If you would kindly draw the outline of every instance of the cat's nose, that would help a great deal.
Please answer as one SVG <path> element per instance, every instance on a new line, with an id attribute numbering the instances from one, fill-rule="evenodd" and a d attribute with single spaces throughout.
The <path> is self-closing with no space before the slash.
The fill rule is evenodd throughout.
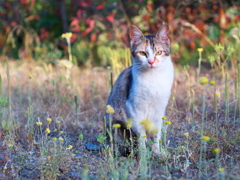
<path id="1" fill-rule="evenodd" d="M 153 60 L 149 60 L 148 62 L 151 66 L 154 62 Z"/>

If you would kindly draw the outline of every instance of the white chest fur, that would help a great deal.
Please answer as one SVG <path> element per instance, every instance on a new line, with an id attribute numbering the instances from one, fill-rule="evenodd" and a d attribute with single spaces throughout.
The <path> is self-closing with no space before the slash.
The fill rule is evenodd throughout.
<path id="1" fill-rule="evenodd" d="M 134 120 L 136 124 L 147 118 L 148 119 L 156 123 L 158 122 L 165 113 L 165 109 L 167 105 L 171 90 L 173 79 L 173 66 L 170 58 L 166 61 L 160 66 L 153 69 L 150 69 L 144 72 L 139 72 L 133 69 L 133 82 L 131 92 L 129 97 L 126 103 L 126 107 L 129 115 Z"/>

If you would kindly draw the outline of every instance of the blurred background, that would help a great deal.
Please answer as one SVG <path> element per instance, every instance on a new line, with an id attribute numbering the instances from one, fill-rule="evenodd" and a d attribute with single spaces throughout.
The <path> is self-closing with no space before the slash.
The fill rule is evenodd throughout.
<path id="1" fill-rule="evenodd" d="M 181 1 L 175 0 L 102 0 L 95 1 L 91 0 L 3 0 L 0 3 L 0 61 L 5 60 L 6 55 L 10 60 L 39 61 L 43 61 L 46 63 L 54 63 L 60 59 L 68 59 L 68 47 L 66 39 L 62 38 L 62 34 L 68 32 L 72 32 L 71 43 L 71 50 L 73 61 L 80 66 L 87 67 L 103 66 L 106 67 L 111 63 L 112 54 L 118 53 L 118 57 L 121 61 L 125 61 L 126 55 L 126 50 L 129 46 L 128 27 L 133 24 L 137 26 L 145 34 L 155 34 L 163 22 L 169 23 L 171 31 L 172 58 L 175 63 L 182 65 L 197 63 L 198 55 L 197 48 L 203 48 L 203 61 L 208 62 L 212 57 L 215 45 L 219 43 L 225 46 L 230 46 L 234 47 L 239 44 L 240 24 L 240 4 L 239 0 L 185 0 Z"/>

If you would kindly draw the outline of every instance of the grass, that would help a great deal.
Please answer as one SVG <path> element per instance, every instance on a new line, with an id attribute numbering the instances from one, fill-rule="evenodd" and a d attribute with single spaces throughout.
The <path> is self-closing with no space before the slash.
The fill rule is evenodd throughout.
<path id="1" fill-rule="evenodd" d="M 110 71 L 102 68 L 82 69 L 63 61 L 54 66 L 40 62 L 8 61 L 1 63 L 0 70 L 1 75 L 0 112 L 1 127 L 0 132 L 0 178 L 18 179 L 22 178 L 33 179 L 59 179 L 63 178 L 78 179 L 240 179 L 240 122 L 239 118 L 240 108 L 239 98 L 240 78 L 240 67 L 233 56 L 228 56 L 231 60 L 211 62 L 213 67 L 209 69 L 200 66 L 204 56 L 200 54 L 197 74 L 194 67 L 184 67 L 176 66 L 175 80 L 172 94 L 167 111 L 167 119 L 163 131 L 163 138 L 160 144 L 162 158 L 158 159 L 151 157 L 152 152 L 148 149 L 139 149 L 141 155 L 138 159 L 133 156 L 128 157 L 114 156 L 116 148 L 114 143 L 109 147 L 104 148 L 105 136 L 104 129 L 103 115 L 106 109 L 106 101 L 111 85 Z M 113 80 L 121 70 L 129 64 L 129 58 L 126 64 L 116 61 L 121 57 L 115 51 L 110 53 L 113 65 Z M 84 145 L 89 142 L 102 148 L 96 151 L 88 151 Z M 221 45 L 217 47 L 217 55 L 220 59 L 226 57 Z M 205 77 L 208 81 L 199 81 L 201 77 Z M 124 56 L 129 55 L 126 50 Z"/>

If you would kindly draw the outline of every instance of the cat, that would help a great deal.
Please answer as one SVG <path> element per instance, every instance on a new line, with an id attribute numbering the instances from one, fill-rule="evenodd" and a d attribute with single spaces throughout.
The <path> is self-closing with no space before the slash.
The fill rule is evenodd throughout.
<path id="1" fill-rule="evenodd" d="M 111 119 L 112 124 L 119 123 L 122 127 L 118 129 L 118 137 L 114 140 L 123 145 L 125 137 L 129 138 L 129 132 L 126 127 L 126 121 L 132 120 L 131 132 L 136 135 L 138 139 L 138 143 L 142 143 L 144 149 L 146 141 L 151 140 L 155 142 L 151 147 L 154 154 L 159 157 L 160 156 L 159 143 L 161 136 L 161 131 L 163 122 L 162 117 L 165 116 L 165 111 L 171 92 L 174 76 L 174 70 L 170 55 L 170 49 L 169 26 L 165 23 L 160 28 L 156 35 L 148 35 L 144 36 L 140 30 L 136 26 L 132 25 L 129 30 L 130 42 L 130 47 L 132 59 L 132 65 L 121 72 L 121 73 L 114 84 L 112 89 L 108 97 L 107 104 L 113 108 L 115 112 L 112 114 L 105 113 L 107 126 L 109 124 Z M 148 129 L 150 125 L 152 129 Z"/>

